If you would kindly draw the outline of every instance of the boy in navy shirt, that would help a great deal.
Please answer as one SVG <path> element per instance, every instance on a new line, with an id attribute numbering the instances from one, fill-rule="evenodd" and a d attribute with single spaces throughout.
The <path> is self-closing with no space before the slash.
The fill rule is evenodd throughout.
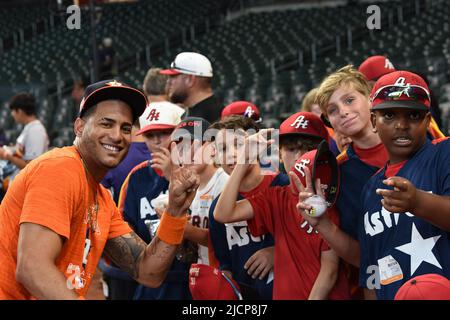
<path id="1" fill-rule="evenodd" d="M 256 237 L 252 236 L 246 221 L 224 224 L 218 222 L 214 217 L 214 211 L 218 200 L 218 196 L 212 204 L 209 212 L 210 234 L 213 250 L 222 271 L 226 272 L 236 280 L 241 288 L 244 299 L 272 299 L 273 267 L 274 243 L 272 238 L 269 234 Z M 219 122 L 214 123 L 210 128 L 218 130 L 215 140 L 215 144 L 217 151 L 218 161 L 226 173 L 231 174 L 236 164 L 237 149 L 235 146 L 240 144 L 247 131 L 251 130 L 255 132 L 259 129 L 257 125 L 252 119 L 239 115 L 228 115 Z M 253 164 L 248 169 L 239 190 L 238 198 L 243 199 L 269 187 L 288 184 L 288 179 L 286 175 L 277 173 L 263 175 L 260 164 Z"/>
<path id="2" fill-rule="evenodd" d="M 176 105 L 169 103 L 151 103 L 139 119 L 141 130 L 137 133 L 142 135 L 152 156 L 151 160 L 145 161 L 135 167 L 126 178 L 121 190 L 119 198 L 119 208 L 127 222 L 144 241 L 150 242 L 154 235 L 160 219 L 156 211 L 155 199 L 162 195 L 168 194 L 169 181 L 165 178 L 170 176 L 170 153 L 168 149 L 171 141 L 171 135 L 175 128 L 181 121 L 181 116 L 184 111 Z M 189 264 L 175 258 L 163 284 L 157 288 L 149 288 L 139 285 L 136 291 L 134 299 L 169 299 L 174 300 L 191 298 L 188 286 L 188 276 Z"/>
<path id="3" fill-rule="evenodd" d="M 389 155 L 389 162 L 373 176 L 363 188 L 361 202 L 361 211 L 358 217 L 358 236 L 359 244 L 333 225 L 328 219 L 309 219 L 328 242 L 341 256 L 351 257 L 351 261 L 356 265 L 360 265 L 360 285 L 376 290 L 377 299 L 394 299 L 397 290 L 408 280 L 418 275 L 432 273 L 450 277 L 450 166 L 450 141 L 447 137 L 432 141 L 427 140 L 427 128 L 431 120 L 429 111 L 430 101 L 429 90 L 424 80 L 417 75 L 406 71 L 399 71 L 380 77 L 371 92 L 373 130 L 378 133 Z M 300 213 L 306 218 L 304 211 L 308 206 L 301 202 L 298 206 Z M 301 200 L 307 197 L 311 190 L 300 193 Z"/>

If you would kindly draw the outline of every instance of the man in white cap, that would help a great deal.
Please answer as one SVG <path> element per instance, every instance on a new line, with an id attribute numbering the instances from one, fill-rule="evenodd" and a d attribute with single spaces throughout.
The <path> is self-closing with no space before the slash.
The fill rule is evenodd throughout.
<path id="1" fill-rule="evenodd" d="M 154 102 L 149 104 L 139 119 L 140 129 L 137 134 L 142 135 L 144 141 L 152 155 L 151 160 L 144 161 L 133 168 L 125 180 L 120 193 L 119 202 L 119 209 L 124 219 L 136 233 L 140 237 L 148 244 L 156 236 L 155 232 L 161 220 L 156 211 L 156 199 L 168 194 L 171 162 L 169 147 L 171 140 L 171 135 L 175 128 L 181 121 L 184 110 L 178 106 L 169 102 Z M 134 299 L 150 300 L 157 299 L 180 300 L 191 299 L 188 284 L 188 275 L 189 265 L 180 260 L 175 258 L 167 274 L 168 281 L 164 281 L 158 288 L 152 288 L 140 286 L 135 289 Z M 123 290 L 128 287 L 135 287 L 130 284 L 131 277 L 121 283 L 116 280 L 127 279 L 126 274 L 110 267 L 108 271 L 113 286 L 116 291 Z M 113 292 L 115 297 L 119 299 L 123 297 L 120 292 Z"/>
<path id="2" fill-rule="evenodd" d="M 187 109 L 186 116 L 201 117 L 212 123 L 213 122 L 220 119 L 222 105 L 218 99 L 214 94 L 211 86 L 213 74 L 211 63 L 208 58 L 200 54 L 193 52 L 182 52 L 176 56 L 169 69 L 162 70 L 160 73 L 170 76 L 167 83 L 168 93 L 170 101 L 177 104 L 181 104 Z"/>

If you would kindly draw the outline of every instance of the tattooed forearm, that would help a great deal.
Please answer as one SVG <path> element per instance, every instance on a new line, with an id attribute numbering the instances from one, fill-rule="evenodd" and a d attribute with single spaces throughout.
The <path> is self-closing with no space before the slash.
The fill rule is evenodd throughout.
<path id="1" fill-rule="evenodd" d="M 157 245 L 159 241 L 159 238 L 157 237 L 150 243 L 149 248 L 150 253 L 151 251 L 151 255 L 155 255 L 157 252 Z"/>
<path id="2" fill-rule="evenodd" d="M 174 246 L 167 244 L 162 241 L 157 237 L 155 237 L 155 238 L 150 244 L 148 249 L 150 254 L 150 255 L 154 256 L 160 260 L 161 261 L 165 261 L 172 254 L 173 254 L 176 249 Z M 156 247 L 160 247 L 159 251 Z"/>
<path id="3" fill-rule="evenodd" d="M 108 240 L 105 246 L 105 254 L 121 269 L 129 274 L 136 280 L 139 276 L 139 265 L 145 251 L 146 246 L 145 242 L 141 239 L 133 232 L 132 233 Z"/>
<path id="4" fill-rule="evenodd" d="M 149 287 L 159 287 L 164 280 L 172 262 L 176 252 L 177 246 L 167 244 L 156 236 L 148 246 L 133 231 L 132 233 L 112 239 L 107 241 L 104 252 L 116 265 L 139 282 Z"/>

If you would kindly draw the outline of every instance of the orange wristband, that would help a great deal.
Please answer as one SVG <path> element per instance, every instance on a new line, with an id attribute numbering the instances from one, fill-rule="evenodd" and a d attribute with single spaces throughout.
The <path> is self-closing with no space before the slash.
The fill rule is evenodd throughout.
<path id="1" fill-rule="evenodd" d="M 156 235 L 163 241 L 171 245 L 179 245 L 183 240 L 184 232 L 186 224 L 188 220 L 188 214 L 181 217 L 174 217 L 168 213 L 164 212 L 158 227 Z"/>

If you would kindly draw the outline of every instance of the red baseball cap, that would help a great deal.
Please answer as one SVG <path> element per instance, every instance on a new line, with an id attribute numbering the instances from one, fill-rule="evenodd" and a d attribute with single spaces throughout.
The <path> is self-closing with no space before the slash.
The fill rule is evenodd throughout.
<path id="1" fill-rule="evenodd" d="M 222 119 L 228 116 L 234 115 L 238 115 L 253 119 L 256 122 L 260 122 L 262 121 L 259 109 L 252 103 L 247 101 L 235 101 L 225 107 L 222 111 L 221 115 L 221 119 Z"/>
<path id="2" fill-rule="evenodd" d="M 404 283 L 397 292 L 394 299 L 397 300 L 450 300 L 450 281 L 442 275 L 434 274 L 424 274 L 413 278 Z"/>
<path id="3" fill-rule="evenodd" d="M 383 56 L 378 55 L 376 56 L 372 56 L 368 58 L 359 66 L 358 71 L 362 73 L 368 81 L 376 81 L 380 77 L 386 74 L 396 71 L 395 67 L 393 65 L 389 60 L 389 59 Z"/>
<path id="4" fill-rule="evenodd" d="M 316 150 L 313 150 L 302 155 L 296 162 L 294 166 L 291 170 L 298 176 L 303 186 L 306 186 L 306 179 L 305 168 L 308 167 L 311 173 L 314 193 L 316 193 L 315 184 L 316 179 L 320 179 L 322 185 L 326 185 L 325 198 L 330 207 L 335 203 L 338 194 L 339 184 L 339 172 L 336 158 L 329 148 L 327 141 L 322 141 Z"/>
<path id="5" fill-rule="evenodd" d="M 429 89 L 426 83 L 419 75 L 406 71 L 396 71 L 383 76 L 375 83 L 375 84 L 370 95 L 370 99 L 372 103 L 372 110 L 376 110 L 399 107 L 420 110 L 428 111 L 430 107 L 430 102 L 431 102 Z"/>
<path id="6" fill-rule="evenodd" d="M 313 113 L 309 112 L 297 112 L 289 117 L 281 123 L 279 131 L 280 136 L 293 134 L 314 137 L 322 138 L 328 142 L 329 138 L 329 133 L 320 117 Z"/>
<path id="7" fill-rule="evenodd" d="M 189 273 L 189 288 L 194 300 L 242 300 L 242 296 L 238 284 L 232 279 L 228 277 L 220 270 L 211 266 L 203 264 L 192 264 Z"/>

